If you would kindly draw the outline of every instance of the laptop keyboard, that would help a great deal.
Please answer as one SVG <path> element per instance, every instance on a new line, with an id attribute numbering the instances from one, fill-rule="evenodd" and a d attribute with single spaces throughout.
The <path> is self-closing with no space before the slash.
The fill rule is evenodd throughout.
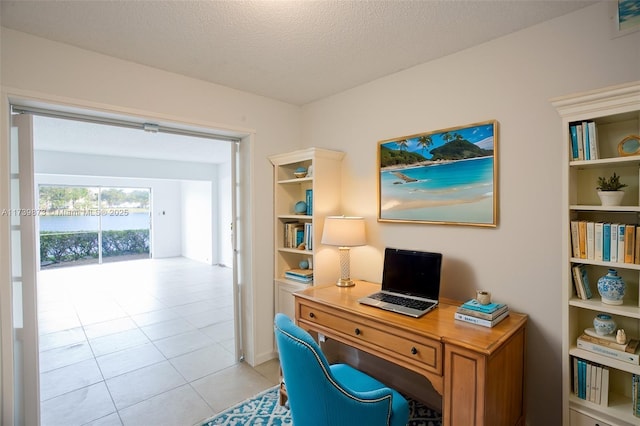
<path id="1" fill-rule="evenodd" d="M 368 297 L 378 300 L 402 306 L 419 310 L 423 310 L 428 308 L 433 305 L 433 302 L 429 302 L 420 300 L 382 293 L 376 293 Z"/>

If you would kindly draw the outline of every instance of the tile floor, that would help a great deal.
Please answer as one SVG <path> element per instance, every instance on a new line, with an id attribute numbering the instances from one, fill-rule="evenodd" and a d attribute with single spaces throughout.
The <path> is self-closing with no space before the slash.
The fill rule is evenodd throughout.
<path id="1" fill-rule="evenodd" d="M 40 347 L 41 425 L 46 426 L 100 425 L 141 426 L 152 425 L 189 426 L 278 383 L 278 364 L 274 361 L 253 368 L 234 359 L 233 310 L 231 281 L 233 272 L 228 268 L 211 266 L 183 258 L 150 259 L 43 270 L 39 276 L 38 292 Z"/>

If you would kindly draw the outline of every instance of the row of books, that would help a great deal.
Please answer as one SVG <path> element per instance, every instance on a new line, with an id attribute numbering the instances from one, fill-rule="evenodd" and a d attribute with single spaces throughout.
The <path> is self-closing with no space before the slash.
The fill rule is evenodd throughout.
<path id="1" fill-rule="evenodd" d="M 640 417 L 640 375 L 636 374 L 632 374 L 632 408 L 634 416 Z"/>
<path id="2" fill-rule="evenodd" d="M 584 121 L 571 123 L 569 126 L 570 134 L 571 160 L 594 160 L 599 158 L 599 149 L 598 145 L 596 123 L 592 121 Z"/>
<path id="3" fill-rule="evenodd" d="M 627 343 L 621 344 L 616 342 L 615 337 L 598 336 L 594 329 L 592 328 L 587 330 L 577 338 L 577 347 L 584 350 L 613 359 L 636 365 L 640 365 L 640 356 L 638 353 L 638 349 L 640 342 L 636 339 L 628 339 Z"/>
<path id="4" fill-rule="evenodd" d="M 284 248 L 303 248 L 307 250 L 312 250 L 313 246 L 313 225 L 309 222 L 301 223 L 303 222 L 288 222 L 284 224 Z"/>
<path id="5" fill-rule="evenodd" d="M 608 367 L 575 357 L 573 359 L 573 378 L 574 394 L 579 398 L 604 406 L 608 406 L 609 384 L 609 371 Z"/>
<path id="6" fill-rule="evenodd" d="M 591 290 L 586 267 L 582 264 L 572 266 L 573 279 L 576 293 L 577 297 L 583 300 L 591 299 L 593 295 Z"/>
<path id="7" fill-rule="evenodd" d="M 304 283 L 313 283 L 313 269 L 292 269 L 285 272 L 285 278 Z"/>
<path id="8" fill-rule="evenodd" d="M 506 318 L 509 314 L 509 309 L 507 305 L 502 303 L 492 303 L 485 305 L 480 304 L 476 299 L 471 299 L 458 307 L 454 316 L 456 320 L 467 322 L 486 327 L 493 327 Z"/>
<path id="9" fill-rule="evenodd" d="M 623 263 L 631 263 L 640 264 L 640 227 L 632 224 L 622 224 L 603 222 L 596 222 L 581 220 L 575 220 L 570 223 L 571 230 L 572 254 L 576 258 Z"/>

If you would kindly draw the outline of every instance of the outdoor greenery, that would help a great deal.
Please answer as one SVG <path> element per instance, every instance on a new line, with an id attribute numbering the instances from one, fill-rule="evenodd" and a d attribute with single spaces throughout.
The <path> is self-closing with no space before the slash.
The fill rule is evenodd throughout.
<path id="1" fill-rule="evenodd" d="M 98 232 L 71 232 L 67 233 L 53 232 L 40 232 L 40 248 L 41 264 L 45 265 L 53 263 L 58 263 L 88 259 L 98 259 Z M 149 230 L 143 229 L 139 230 L 102 231 L 102 243 L 103 257 L 117 256 L 149 253 Z"/>
<path id="2" fill-rule="evenodd" d="M 108 208 L 124 206 L 135 208 L 149 209 L 149 190 L 144 189 L 127 191 L 119 188 L 104 188 L 63 186 L 40 185 L 39 190 L 39 209 L 48 211 L 63 210 L 86 209 L 96 209 L 98 206 L 98 193 L 100 192 L 101 208 Z"/>

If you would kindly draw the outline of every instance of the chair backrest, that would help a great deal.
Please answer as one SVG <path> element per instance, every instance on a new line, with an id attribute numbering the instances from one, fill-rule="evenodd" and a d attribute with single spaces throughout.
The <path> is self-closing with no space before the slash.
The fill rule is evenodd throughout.
<path id="1" fill-rule="evenodd" d="M 356 399 L 338 382 L 333 374 L 326 358 L 318 345 L 308 332 L 294 324 L 288 316 L 278 313 L 275 318 L 275 330 L 281 365 L 294 424 L 306 426 L 330 426 L 346 425 L 353 426 L 363 419 L 362 406 L 364 401 Z M 369 413 L 374 418 L 383 419 L 382 423 L 387 424 L 384 420 L 390 417 L 390 407 L 388 402 L 384 402 L 375 407 L 371 406 L 377 404 L 368 404 L 368 410 L 374 410 L 378 413 Z"/>

